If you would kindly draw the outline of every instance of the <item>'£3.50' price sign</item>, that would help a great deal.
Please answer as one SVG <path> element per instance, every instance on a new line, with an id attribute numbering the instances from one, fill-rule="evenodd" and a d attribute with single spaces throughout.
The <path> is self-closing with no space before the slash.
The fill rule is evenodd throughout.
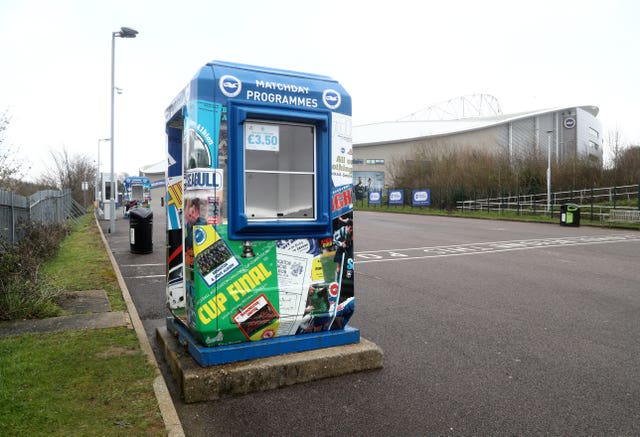
<path id="1" fill-rule="evenodd" d="M 248 150 L 275 151 L 275 152 L 279 151 L 279 126 L 260 123 L 246 123 L 245 128 L 245 148 Z"/>

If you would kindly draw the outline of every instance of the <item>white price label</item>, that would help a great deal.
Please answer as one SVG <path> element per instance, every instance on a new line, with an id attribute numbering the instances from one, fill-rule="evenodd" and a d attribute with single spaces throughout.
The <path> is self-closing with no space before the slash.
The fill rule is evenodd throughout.
<path id="1" fill-rule="evenodd" d="M 245 124 L 245 148 L 248 150 L 272 151 L 276 152 L 279 151 L 279 126 L 273 125 L 250 123 Z"/>

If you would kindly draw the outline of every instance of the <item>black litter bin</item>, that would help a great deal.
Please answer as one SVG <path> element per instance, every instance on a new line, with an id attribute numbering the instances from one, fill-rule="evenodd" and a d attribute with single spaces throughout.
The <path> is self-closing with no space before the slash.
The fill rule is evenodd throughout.
<path id="1" fill-rule="evenodd" d="M 130 251 L 133 253 L 142 254 L 151 253 L 153 250 L 152 231 L 153 223 L 153 213 L 150 208 L 137 207 L 129 210 L 129 218 L 130 230 L 129 234 L 130 240 Z"/>
<path id="2" fill-rule="evenodd" d="M 569 203 L 567 204 L 561 205 L 560 224 L 565 226 L 580 227 L 580 208 L 577 204 Z"/>

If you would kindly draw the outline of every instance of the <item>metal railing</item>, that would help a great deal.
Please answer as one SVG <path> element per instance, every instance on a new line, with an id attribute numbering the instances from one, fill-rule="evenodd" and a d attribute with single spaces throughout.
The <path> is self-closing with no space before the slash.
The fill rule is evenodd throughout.
<path id="1" fill-rule="evenodd" d="M 35 222 L 45 224 L 60 224 L 72 220 L 76 222 L 79 217 L 85 213 L 85 209 L 72 198 L 70 189 L 60 191 L 52 190 L 40 191 L 28 197 L 22 196 L 13 192 L 0 190 L 0 238 L 13 243 L 21 239 L 20 225 L 29 222 Z"/>
<path id="2" fill-rule="evenodd" d="M 622 186 L 591 188 L 577 190 L 552 192 L 550 202 L 546 193 L 514 195 L 490 198 L 465 200 L 456 202 L 457 209 L 463 211 L 481 211 L 505 213 L 514 213 L 518 215 L 531 215 L 552 214 L 560 211 L 561 206 L 568 203 L 575 203 L 581 207 L 583 217 L 587 217 L 591 220 L 605 221 L 611 210 L 618 209 L 618 202 L 638 199 L 640 187 L 636 184 Z M 549 201 L 551 207 L 550 212 L 547 207 Z"/>
<path id="3" fill-rule="evenodd" d="M 618 209 L 612 209 L 605 220 L 612 222 L 637 223 L 640 222 L 640 210 Z"/>

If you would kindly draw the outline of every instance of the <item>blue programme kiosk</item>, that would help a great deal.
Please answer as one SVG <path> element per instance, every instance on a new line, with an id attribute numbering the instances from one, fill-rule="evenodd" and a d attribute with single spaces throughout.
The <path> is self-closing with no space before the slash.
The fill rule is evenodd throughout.
<path id="1" fill-rule="evenodd" d="M 351 121 L 351 98 L 338 82 L 326 76 L 215 61 L 204 65 L 166 110 L 167 156 L 167 301 L 172 315 L 166 325 L 185 344 L 196 361 L 204 366 L 360 342 L 360 331 L 347 325 L 354 311 L 353 202 Z"/>

